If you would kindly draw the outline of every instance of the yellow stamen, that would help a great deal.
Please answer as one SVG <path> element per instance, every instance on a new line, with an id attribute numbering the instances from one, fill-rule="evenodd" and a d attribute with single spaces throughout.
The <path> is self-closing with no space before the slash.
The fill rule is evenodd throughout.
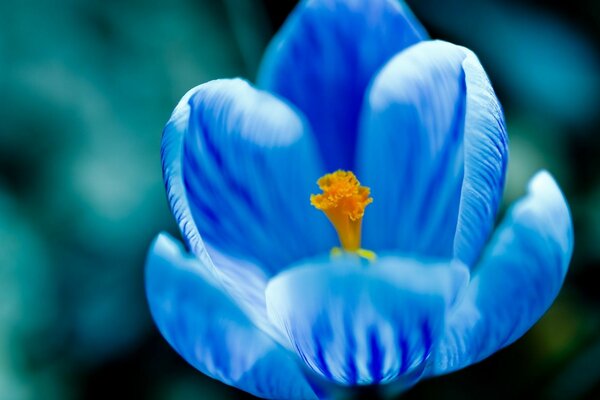
<path id="1" fill-rule="evenodd" d="M 336 230 L 343 249 L 348 252 L 353 252 L 364 258 L 375 259 L 375 253 L 361 248 L 361 227 L 365 209 L 373 200 L 370 196 L 370 188 L 362 186 L 354 174 L 350 171 L 339 170 L 333 173 L 327 174 L 316 181 L 323 194 L 311 195 L 310 200 L 314 207 L 324 212 Z"/>

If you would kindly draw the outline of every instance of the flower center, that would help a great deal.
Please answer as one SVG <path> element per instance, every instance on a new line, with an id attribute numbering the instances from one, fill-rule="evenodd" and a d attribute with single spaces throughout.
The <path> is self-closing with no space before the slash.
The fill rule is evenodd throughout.
<path id="1" fill-rule="evenodd" d="M 316 182 L 323 193 L 311 195 L 310 202 L 317 209 L 323 211 L 336 230 L 343 250 L 355 253 L 367 259 L 375 259 L 375 253 L 361 248 L 361 227 L 365 209 L 373 200 L 370 196 L 370 188 L 361 185 L 355 175 L 350 171 L 340 170 L 324 175 Z"/>

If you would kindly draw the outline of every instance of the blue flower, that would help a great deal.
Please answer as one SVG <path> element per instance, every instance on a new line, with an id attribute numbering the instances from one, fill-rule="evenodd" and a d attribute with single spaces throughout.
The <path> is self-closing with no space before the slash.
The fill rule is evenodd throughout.
<path id="1" fill-rule="evenodd" d="M 405 5 L 391 0 L 308 0 L 300 4 L 267 50 L 256 87 L 240 79 L 215 80 L 194 88 L 180 101 L 164 131 L 162 153 L 164 176 L 170 205 L 191 253 L 166 234 L 159 235 L 149 253 L 146 269 L 146 289 L 152 315 L 165 338 L 193 367 L 218 380 L 264 398 L 291 399 L 319 399 L 359 385 L 380 385 L 391 390 L 404 390 L 421 379 L 451 372 L 482 360 L 522 336 L 550 306 L 562 285 L 572 252 L 572 227 L 568 206 L 556 183 L 547 172 L 539 172 L 530 182 L 527 195 L 512 206 L 498 228 L 492 233 L 504 183 L 507 159 L 507 135 L 501 108 L 477 56 L 467 49 L 440 41 L 431 41 Z M 324 193 L 315 195 L 317 179 Z"/>

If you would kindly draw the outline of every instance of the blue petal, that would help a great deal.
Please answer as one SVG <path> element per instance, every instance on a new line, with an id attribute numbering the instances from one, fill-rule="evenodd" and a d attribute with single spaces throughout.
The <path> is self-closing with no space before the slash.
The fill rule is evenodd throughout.
<path id="1" fill-rule="evenodd" d="M 188 213 L 175 213 L 181 220 L 182 230 L 186 233 L 190 210 L 195 225 L 210 246 L 230 255 L 249 260 L 264 267 L 268 273 L 273 273 L 295 260 L 324 251 L 335 243 L 335 233 L 324 218 L 310 206 L 309 197 L 315 186 L 315 180 L 323 173 L 312 138 L 302 117 L 286 104 L 269 94 L 255 90 L 243 80 L 215 80 L 201 86 L 190 96 L 186 116 L 188 121 L 165 131 L 165 143 L 170 143 L 172 135 L 183 141 L 182 147 L 177 147 L 178 154 L 172 160 L 181 164 L 179 173 L 175 180 L 182 181 L 186 191 L 178 190 L 172 202 L 174 210 L 182 193 L 187 199 Z M 168 185 L 170 175 L 165 172 Z"/>
<path id="2" fill-rule="evenodd" d="M 187 131 L 189 122 L 190 108 L 188 103 L 191 96 L 199 90 L 200 86 L 192 89 L 186 93 L 177 105 L 163 131 L 161 153 L 163 175 L 168 199 L 171 210 L 178 224 L 184 238 L 194 253 L 199 254 L 198 249 L 204 250 L 204 245 L 192 216 L 188 200 L 185 194 L 185 190 L 182 175 L 182 153 L 184 136 Z"/>
<path id="3" fill-rule="evenodd" d="M 415 254 L 444 257 L 456 256 L 468 264 L 478 255 L 493 223 L 504 180 L 506 160 L 506 135 L 501 110 L 481 66 L 471 51 L 448 43 L 436 41 L 417 44 L 396 56 L 386 65 L 374 80 L 365 103 L 358 153 L 358 174 L 363 184 L 370 186 L 375 201 L 368 210 L 364 222 L 364 247 L 378 249 L 393 249 Z"/>
<path id="4" fill-rule="evenodd" d="M 215 248 L 206 245 L 199 234 L 185 191 L 183 179 L 182 166 L 183 141 L 189 125 L 190 111 L 189 99 L 204 86 L 197 86 L 189 91 L 180 101 L 165 128 L 162 139 L 162 155 L 163 172 L 169 204 L 181 231 L 189 246 L 205 267 L 218 277 L 225 288 L 252 319 L 254 323 L 260 326 L 263 330 L 268 331 L 271 326 L 267 317 L 264 293 L 268 278 L 260 266 L 247 260 L 226 255 Z"/>
<path id="5" fill-rule="evenodd" d="M 159 235 L 149 252 L 146 268 L 146 291 L 152 315 L 161 333 L 182 357 L 200 371 L 223 382 L 264 398 L 291 399 L 312 399 L 316 398 L 293 355 L 274 342 L 270 337 L 255 327 L 245 315 L 220 288 L 205 266 L 195 258 L 184 253 L 173 239 L 165 235 Z"/>
<path id="6" fill-rule="evenodd" d="M 217 276 L 225 288 L 252 319 L 255 324 L 268 331 L 270 326 L 266 313 L 266 307 L 264 299 L 264 291 L 268 277 L 259 265 L 248 260 L 233 257 L 205 244 L 200 235 L 193 217 L 185 191 L 182 173 L 182 161 L 183 143 L 185 135 L 188 130 L 190 113 L 189 99 L 203 87 L 198 85 L 187 93 L 178 104 L 164 130 L 162 141 L 162 154 L 163 172 L 169 203 L 182 233 L 192 251 L 213 274 Z"/>
<path id="7" fill-rule="evenodd" d="M 366 101 L 362 135 L 359 144 L 358 174 L 363 184 L 371 187 L 374 203 L 367 211 L 364 222 L 364 243 L 367 248 L 395 250 L 424 255 L 451 257 L 463 174 L 463 135 L 465 95 L 463 74 L 461 64 L 465 56 L 462 48 L 441 42 L 422 42 L 401 53 L 389 62 L 374 80 Z"/>
<path id="8" fill-rule="evenodd" d="M 206 245 L 206 249 L 199 252 L 200 256 L 197 256 L 205 266 L 218 280 L 221 285 L 238 305 L 252 321 L 256 325 L 276 339 L 280 341 L 284 337 L 273 326 L 270 322 L 267 315 L 264 293 L 269 279 L 259 266 L 247 260 L 236 258 L 225 254 L 216 249 Z"/>
<path id="9" fill-rule="evenodd" d="M 551 305 L 558 293 L 563 282 L 572 253 L 573 241 L 572 223 L 567 204 L 553 178 L 547 172 L 540 172 L 531 180 L 529 187 L 529 194 L 511 209 L 503 224 L 498 228 L 479 265 L 462 301 L 449 318 L 443 339 L 436 354 L 431 373 L 440 374 L 451 372 L 481 360 L 518 339 L 538 320 Z"/>
<path id="10" fill-rule="evenodd" d="M 423 262 L 391 256 L 381 256 L 375 263 L 366 265 L 358 258 L 351 255 L 309 261 L 285 271 L 271 280 L 266 291 L 268 312 L 272 322 L 286 334 L 292 346 L 311 369 L 321 376 L 343 385 L 388 383 L 400 377 L 413 377 L 406 385 L 414 384 L 418 379 L 443 324 L 446 309 L 451 306 L 468 280 L 467 268 L 463 265 L 444 262 Z"/>
<path id="11" fill-rule="evenodd" d="M 496 215 L 502 196 L 505 180 L 508 157 L 508 138 L 502 108 L 478 59 L 472 52 L 467 51 L 463 66 L 467 96 L 464 135 L 464 177 L 460 205 L 460 212 L 454 244 L 454 255 L 468 265 L 474 265 L 494 226 Z"/>
<path id="12" fill-rule="evenodd" d="M 374 73 L 396 53 L 426 37 L 425 32 L 404 3 L 391 0 L 311 0 L 300 3 L 269 47 L 259 74 L 259 86 L 287 98 L 305 113 L 315 133 L 328 170 L 332 171 L 340 168 L 352 169 L 359 116 L 364 92 Z"/>

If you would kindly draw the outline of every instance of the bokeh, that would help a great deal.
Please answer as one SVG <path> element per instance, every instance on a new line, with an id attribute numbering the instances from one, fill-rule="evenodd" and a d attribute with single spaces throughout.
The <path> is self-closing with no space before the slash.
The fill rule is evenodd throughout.
<path id="1" fill-rule="evenodd" d="M 251 397 L 201 375 L 177 356 L 157 332 L 149 315 L 143 291 L 144 254 L 157 231 L 165 230 L 178 235 L 164 192 L 160 164 L 160 132 L 179 98 L 192 86 L 220 77 L 254 78 L 265 46 L 296 3 L 290 0 L 1 0 L 0 5 L 0 337 L 0 400 L 60 399 L 247 399 Z M 576 238 L 575 253 L 564 288 L 551 310 L 521 341 L 484 362 L 457 373 L 422 382 L 403 399 L 598 399 L 600 394 L 600 5 L 596 0 L 414 0 L 408 2 L 432 36 L 469 47 L 479 55 L 504 106 L 509 129 L 511 157 L 504 205 L 523 195 L 528 178 L 541 167 L 549 170 L 560 183 L 572 208 Z"/>

